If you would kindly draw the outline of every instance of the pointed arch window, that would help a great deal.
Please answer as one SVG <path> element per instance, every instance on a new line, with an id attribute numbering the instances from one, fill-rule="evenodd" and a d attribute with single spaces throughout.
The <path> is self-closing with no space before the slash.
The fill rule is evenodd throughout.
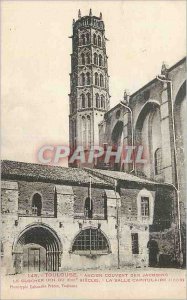
<path id="1" fill-rule="evenodd" d="M 87 93 L 87 100 L 88 106 L 90 109 L 91 105 L 91 94 L 89 93 Z"/>
<path id="2" fill-rule="evenodd" d="M 84 86 L 85 84 L 85 74 L 83 72 L 81 75 L 81 85 Z"/>
<path id="3" fill-rule="evenodd" d="M 102 74 L 100 74 L 100 86 L 103 87 L 104 87 L 104 78 Z"/>
<path id="4" fill-rule="evenodd" d="M 96 94 L 96 107 L 99 108 L 100 108 L 100 99 L 99 94 Z"/>
<path id="5" fill-rule="evenodd" d="M 90 85 L 90 73 L 88 71 L 86 74 L 86 84 L 89 85 Z"/>
<path id="6" fill-rule="evenodd" d="M 72 252 L 76 254 L 93 254 L 97 255 L 102 254 L 106 254 L 110 252 L 109 247 L 108 241 L 107 240 L 103 233 L 102 233 L 100 229 L 94 228 L 89 228 L 82 230 L 76 237 L 72 246 Z"/>
<path id="7" fill-rule="evenodd" d="M 81 64 L 84 65 L 85 65 L 85 56 L 83 52 L 81 55 Z"/>
<path id="8" fill-rule="evenodd" d="M 88 45 L 90 41 L 90 36 L 88 32 L 86 35 L 86 41 Z"/>
<path id="9" fill-rule="evenodd" d="M 94 53 L 94 64 L 97 65 L 98 65 L 98 57 L 97 53 Z"/>
<path id="10" fill-rule="evenodd" d="M 99 34 L 98 39 L 98 46 L 101 47 L 101 36 Z"/>
<path id="11" fill-rule="evenodd" d="M 88 52 L 86 55 L 86 60 L 87 64 L 90 64 L 90 54 Z"/>
<path id="12" fill-rule="evenodd" d="M 99 66 L 102 66 L 103 64 L 103 59 L 101 53 L 99 56 Z"/>
<path id="13" fill-rule="evenodd" d="M 101 97 L 101 108 L 105 108 L 105 98 L 102 94 Z"/>
<path id="14" fill-rule="evenodd" d="M 84 34 L 81 35 L 82 45 L 85 45 L 86 43 L 86 39 Z"/>
<path id="15" fill-rule="evenodd" d="M 98 73 L 95 73 L 95 85 L 98 86 L 99 84 L 99 78 Z"/>
<path id="16" fill-rule="evenodd" d="M 82 93 L 81 98 L 82 108 L 85 108 L 85 95 L 83 94 Z"/>
<path id="17" fill-rule="evenodd" d="M 95 33 L 93 35 L 93 44 L 96 45 L 97 45 L 97 37 Z"/>
<path id="18" fill-rule="evenodd" d="M 162 173 L 162 150 L 161 148 L 157 148 L 154 155 L 155 161 L 155 175 L 158 175 Z"/>
<path id="19" fill-rule="evenodd" d="M 42 204 L 42 198 L 40 194 L 39 193 L 35 193 L 32 198 L 32 211 L 33 215 L 41 216 Z"/>

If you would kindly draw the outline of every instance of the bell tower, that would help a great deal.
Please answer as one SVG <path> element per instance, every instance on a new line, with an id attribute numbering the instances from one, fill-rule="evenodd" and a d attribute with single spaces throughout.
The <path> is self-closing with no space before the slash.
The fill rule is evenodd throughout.
<path id="1" fill-rule="evenodd" d="M 81 17 L 81 11 L 78 12 L 78 21 L 73 20 L 72 50 L 71 59 L 70 87 L 69 102 L 69 107 L 70 111 L 69 118 L 69 141 L 71 150 L 74 150 L 78 146 L 82 146 L 86 152 L 93 145 L 99 145 L 99 132 L 98 125 L 103 119 L 104 113 L 108 110 L 110 105 L 109 86 L 109 80 L 106 47 L 105 28 L 101 12 L 99 17 L 93 16 L 91 9 L 88 16 Z M 79 164 L 75 166 L 81 166 Z"/>

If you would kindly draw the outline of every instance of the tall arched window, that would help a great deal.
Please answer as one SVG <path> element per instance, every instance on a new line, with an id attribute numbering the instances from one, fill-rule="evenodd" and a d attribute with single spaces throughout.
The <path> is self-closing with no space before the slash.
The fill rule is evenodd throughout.
<path id="1" fill-rule="evenodd" d="M 161 148 L 157 148 L 154 155 L 155 161 L 155 175 L 158 175 L 162 173 L 162 152 Z"/>
<path id="2" fill-rule="evenodd" d="M 102 66 L 103 65 L 103 61 L 101 53 L 99 56 L 99 66 Z"/>
<path id="3" fill-rule="evenodd" d="M 98 56 L 95 52 L 94 54 L 94 64 L 97 65 L 98 65 Z"/>
<path id="4" fill-rule="evenodd" d="M 102 74 L 100 74 L 100 86 L 103 87 L 104 87 L 104 78 Z"/>
<path id="5" fill-rule="evenodd" d="M 85 84 L 85 74 L 83 72 L 81 75 L 81 85 L 84 86 Z"/>
<path id="6" fill-rule="evenodd" d="M 99 34 L 98 39 L 98 46 L 101 47 L 101 36 Z"/>
<path id="7" fill-rule="evenodd" d="M 86 84 L 89 85 L 90 85 L 90 73 L 88 71 L 86 74 Z"/>
<path id="8" fill-rule="evenodd" d="M 95 85 L 99 86 L 97 85 L 99 85 L 99 78 L 98 73 L 95 73 Z"/>
<path id="9" fill-rule="evenodd" d="M 90 41 L 90 36 L 88 32 L 86 35 L 86 41 L 88 45 Z"/>
<path id="10" fill-rule="evenodd" d="M 100 99 L 99 94 L 96 94 L 96 107 L 99 108 L 100 108 Z"/>
<path id="11" fill-rule="evenodd" d="M 96 34 L 93 34 L 93 44 L 96 45 L 97 45 L 97 38 Z"/>
<path id="12" fill-rule="evenodd" d="M 89 64 L 90 64 L 90 54 L 88 52 L 86 55 L 86 63 Z"/>
<path id="13" fill-rule="evenodd" d="M 84 65 L 85 65 L 85 56 L 83 52 L 81 55 L 81 64 Z"/>
<path id="14" fill-rule="evenodd" d="M 92 198 L 91 200 L 88 196 L 85 201 L 84 210 L 84 215 L 86 219 L 92 219 L 93 215 L 93 203 Z"/>
<path id="15" fill-rule="evenodd" d="M 83 230 L 76 236 L 72 248 L 72 252 L 76 253 L 89 254 L 96 254 L 94 255 L 101 254 L 105 254 L 109 253 L 109 247 L 108 242 L 106 238 L 100 229 L 92 228 L 88 228 Z"/>
<path id="16" fill-rule="evenodd" d="M 87 100 L 88 106 L 90 109 L 91 105 L 91 97 L 90 93 L 87 93 Z"/>
<path id="17" fill-rule="evenodd" d="M 91 120 L 90 116 L 87 116 L 87 136 L 88 146 L 90 149 L 91 143 Z"/>
<path id="18" fill-rule="evenodd" d="M 35 193 L 33 196 L 32 201 L 32 212 L 34 215 L 41 216 L 42 204 L 42 199 L 40 194 L 39 193 Z"/>
<path id="19" fill-rule="evenodd" d="M 105 108 L 105 99 L 103 95 L 101 95 L 101 108 Z"/>
<path id="20" fill-rule="evenodd" d="M 85 95 L 83 94 L 82 93 L 81 98 L 82 108 L 85 108 Z"/>
<path id="21" fill-rule="evenodd" d="M 85 45 L 86 43 L 85 35 L 83 34 L 81 35 L 82 45 Z"/>

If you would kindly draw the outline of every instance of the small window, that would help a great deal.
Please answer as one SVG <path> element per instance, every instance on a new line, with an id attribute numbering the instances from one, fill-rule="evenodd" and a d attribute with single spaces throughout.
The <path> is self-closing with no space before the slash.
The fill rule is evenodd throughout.
<path id="1" fill-rule="evenodd" d="M 95 85 L 98 86 L 99 84 L 99 80 L 98 73 L 95 73 Z"/>
<path id="2" fill-rule="evenodd" d="M 101 95 L 101 108 L 105 108 L 105 99 L 103 95 Z"/>
<path id="3" fill-rule="evenodd" d="M 81 75 L 81 85 L 84 86 L 85 84 L 85 74 L 83 72 Z"/>
<path id="4" fill-rule="evenodd" d="M 85 34 L 81 35 L 82 45 L 85 45 L 86 43 L 85 35 L 83 35 Z"/>
<path id="5" fill-rule="evenodd" d="M 94 64 L 97 65 L 98 65 L 98 56 L 95 52 L 94 54 Z"/>
<path id="6" fill-rule="evenodd" d="M 87 199 L 86 197 L 84 209 L 84 214 L 86 219 L 92 219 L 93 215 L 93 203 L 91 198 L 90 200 L 89 196 Z"/>
<path id="7" fill-rule="evenodd" d="M 41 216 L 42 204 L 42 202 L 41 195 L 37 193 L 35 193 L 32 199 L 32 212 L 34 215 Z"/>
<path id="8" fill-rule="evenodd" d="M 101 47 L 101 38 L 102 37 L 98 36 L 98 46 Z"/>
<path id="9" fill-rule="evenodd" d="M 85 95 L 83 93 L 81 96 L 82 108 L 85 108 Z"/>
<path id="10" fill-rule="evenodd" d="M 133 233 L 131 234 L 132 244 L 132 254 L 139 254 L 139 248 L 138 237 L 138 233 Z"/>
<path id="11" fill-rule="evenodd" d="M 88 45 L 90 41 L 90 36 L 88 32 L 86 35 L 86 41 Z"/>
<path id="12" fill-rule="evenodd" d="M 162 173 L 162 152 L 161 148 L 157 148 L 156 152 L 155 150 L 155 156 L 154 154 L 155 158 L 155 175 L 158 175 Z"/>
<path id="13" fill-rule="evenodd" d="M 81 55 L 81 64 L 84 65 L 85 65 L 85 56 L 83 52 Z"/>
<path id="14" fill-rule="evenodd" d="M 109 246 L 106 238 L 103 234 L 99 229 L 95 229 L 89 228 L 90 229 L 85 229 L 83 230 L 79 233 L 74 241 L 72 248 L 72 252 L 76 253 L 88 254 L 96 254 L 94 255 L 101 254 L 105 254 L 109 253 Z"/>
<path id="15" fill-rule="evenodd" d="M 102 74 L 100 74 L 100 86 L 103 87 L 104 87 L 104 79 Z"/>
<path id="16" fill-rule="evenodd" d="M 149 217 L 149 197 L 141 197 L 141 214 L 143 218 L 145 218 Z"/>
<path id="17" fill-rule="evenodd" d="M 86 60 L 87 64 L 90 64 L 90 54 L 88 52 L 86 55 Z"/>
<path id="18" fill-rule="evenodd" d="M 91 97 L 90 93 L 87 93 L 87 100 L 88 106 L 90 109 L 91 105 Z"/>
<path id="19" fill-rule="evenodd" d="M 93 44 L 96 45 L 97 45 L 97 38 L 96 34 L 93 34 Z"/>
<path id="20" fill-rule="evenodd" d="M 96 107 L 99 108 L 100 108 L 100 101 L 99 94 L 96 94 Z"/>
<path id="21" fill-rule="evenodd" d="M 90 73 L 88 73 L 90 72 L 86 73 L 86 84 L 89 85 L 90 85 Z"/>
<path id="22" fill-rule="evenodd" d="M 102 55 L 99 55 L 99 66 L 102 66 L 103 64 L 103 62 Z"/>

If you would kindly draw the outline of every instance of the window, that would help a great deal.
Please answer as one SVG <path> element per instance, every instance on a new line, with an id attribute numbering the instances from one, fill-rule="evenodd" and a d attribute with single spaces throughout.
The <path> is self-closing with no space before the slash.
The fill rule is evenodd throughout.
<path id="1" fill-rule="evenodd" d="M 83 72 L 81 75 L 81 85 L 84 86 L 85 84 L 85 76 Z"/>
<path id="2" fill-rule="evenodd" d="M 155 156 L 154 154 L 155 160 L 155 175 L 158 175 L 162 173 L 162 152 L 161 148 L 157 148 L 156 152 L 155 150 Z"/>
<path id="3" fill-rule="evenodd" d="M 97 45 L 97 38 L 95 33 L 93 36 L 93 44 L 96 45 Z"/>
<path id="4" fill-rule="evenodd" d="M 86 43 L 85 35 L 83 35 L 85 34 L 81 35 L 82 45 L 85 45 Z"/>
<path id="5" fill-rule="evenodd" d="M 101 38 L 102 37 L 98 36 L 98 46 L 101 47 Z"/>
<path id="6" fill-rule="evenodd" d="M 85 65 L 85 56 L 82 52 L 81 57 L 81 64 L 84 65 Z"/>
<path id="7" fill-rule="evenodd" d="M 98 65 L 98 56 L 95 52 L 94 54 L 94 64 L 97 65 Z"/>
<path id="8" fill-rule="evenodd" d="M 89 196 L 87 199 L 86 197 L 84 209 L 84 214 L 86 219 L 92 219 L 93 213 L 93 204 L 92 199 L 90 200 Z"/>
<path id="9" fill-rule="evenodd" d="M 86 73 L 86 84 L 89 85 L 90 85 L 90 73 Z"/>
<path id="10" fill-rule="evenodd" d="M 86 36 L 86 40 L 87 44 L 89 44 L 90 38 L 89 33 L 87 33 Z"/>
<path id="11" fill-rule="evenodd" d="M 104 87 L 104 79 L 102 74 L 100 74 L 100 86 L 103 87 Z"/>
<path id="12" fill-rule="evenodd" d="M 90 109 L 91 105 L 91 97 L 90 93 L 87 93 L 87 100 L 88 106 Z"/>
<path id="13" fill-rule="evenodd" d="M 95 73 L 95 85 L 99 85 L 99 80 L 98 73 Z"/>
<path id="14" fill-rule="evenodd" d="M 103 55 L 99 55 L 99 66 L 102 66 L 103 65 L 102 56 Z"/>
<path id="15" fill-rule="evenodd" d="M 100 103 L 99 94 L 96 94 L 96 107 L 99 108 L 100 108 Z"/>
<path id="16" fill-rule="evenodd" d="M 74 241 L 72 248 L 72 252 L 76 253 L 91 254 L 102 254 L 109 253 L 109 246 L 106 238 L 103 234 L 99 229 L 89 228 L 90 229 L 85 229 L 83 230 L 79 233 Z"/>
<path id="17" fill-rule="evenodd" d="M 105 108 L 105 99 L 103 95 L 101 95 L 101 108 Z"/>
<path id="18" fill-rule="evenodd" d="M 141 197 L 141 213 L 142 217 L 146 217 L 145 218 L 149 217 L 149 197 Z"/>
<path id="19" fill-rule="evenodd" d="M 85 95 L 83 93 L 81 96 L 82 108 L 85 108 Z"/>
<path id="20" fill-rule="evenodd" d="M 138 237 L 138 233 L 133 233 L 131 234 L 132 246 L 132 254 L 139 254 L 139 248 Z"/>
<path id="21" fill-rule="evenodd" d="M 41 216 L 42 203 L 41 196 L 40 194 L 36 193 L 35 193 L 32 199 L 32 212 L 34 215 Z"/>
<path id="22" fill-rule="evenodd" d="M 86 60 L 87 64 L 90 64 L 90 54 L 88 52 L 86 55 Z"/>

